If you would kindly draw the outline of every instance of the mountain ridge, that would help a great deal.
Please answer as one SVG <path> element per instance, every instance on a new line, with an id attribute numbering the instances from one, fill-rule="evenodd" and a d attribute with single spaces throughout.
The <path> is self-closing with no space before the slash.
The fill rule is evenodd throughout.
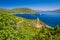
<path id="1" fill-rule="evenodd" d="M 28 8 L 16 8 L 9 10 L 11 9 L 0 8 L 0 11 L 4 11 L 14 13 L 23 13 L 34 14 L 36 13 L 36 11 L 32 9 Z"/>

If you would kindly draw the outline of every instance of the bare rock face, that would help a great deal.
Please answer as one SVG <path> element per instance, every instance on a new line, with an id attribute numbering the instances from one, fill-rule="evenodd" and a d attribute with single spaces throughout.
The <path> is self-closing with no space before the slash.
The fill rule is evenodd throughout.
<path id="1" fill-rule="evenodd" d="M 39 28 L 46 28 L 46 25 L 37 18 L 37 20 L 36 27 Z"/>
<path id="2" fill-rule="evenodd" d="M 43 24 L 38 22 L 36 26 L 38 28 L 45 28 L 47 27 Z"/>

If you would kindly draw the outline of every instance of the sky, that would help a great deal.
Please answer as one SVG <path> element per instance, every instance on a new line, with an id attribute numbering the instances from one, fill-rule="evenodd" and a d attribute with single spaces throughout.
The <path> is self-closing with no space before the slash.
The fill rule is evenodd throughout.
<path id="1" fill-rule="evenodd" d="M 29 8 L 37 10 L 53 10 L 60 9 L 60 0 L 0 0 L 0 8 L 5 8 L 9 9 L 18 8 Z"/>

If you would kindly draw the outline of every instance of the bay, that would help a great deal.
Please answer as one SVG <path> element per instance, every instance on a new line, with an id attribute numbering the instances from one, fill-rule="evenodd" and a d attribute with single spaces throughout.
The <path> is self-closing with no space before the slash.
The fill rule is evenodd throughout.
<path id="1" fill-rule="evenodd" d="M 24 17 L 22 18 L 33 19 L 31 20 L 36 19 L 38 18 L 45 23 L 50 26 L 56 26 L 58 24 L 60 27 L 60 13 L 54 12 L 39 12 L 35 14 L 21 14 L 17 13 L 19 14 L 14 14 L 15 16 Z"/>

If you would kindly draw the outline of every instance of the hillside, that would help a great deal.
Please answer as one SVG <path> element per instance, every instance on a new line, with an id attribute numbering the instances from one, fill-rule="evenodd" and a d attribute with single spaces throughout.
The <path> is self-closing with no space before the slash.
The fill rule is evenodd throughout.
<path id="1" fill-rule="evenodd" d="M 42 21 L 36 20 L 25 19 L 25 18 L 14 16 L 9 14 L 10 12 L 9 13 L 5 11 L 3 12 L 4 11 L 0 11 L 3 13 L 0 13 L 0 40 L 57 40 L 55 39 L 60 40 L 60 29 L 58 25 L 54 28 L 36 28 L 38 27 L 35 25 L 39 24 L 39 27 L 41 23 L 43 26 L 44 27 L 46 26 Z"/>
<path id="2" fill-rule="evenodd" d="M 15 25 L 15 27 L 29 27 L 27 26 L 32 27 L 36 27 L 37 21 L 38 20 L 33 20 L 27 19 L 20 17 L 15 16 L 8 14 L 0 14 L 0 21 L 1 19 L 0 23 L 4 24 L 3 23 L 5 24 L 2 26 L 7 26 L 11 25 L 9 26 Z M 44 23 L 40 21 L 41 24 L 45 26 L 45 24 Z"/>
<path id="3" fill-rule="evenodd" d="M 8 14 L 3 13 L 3 15 L 1 12 L 0 17 L 0 40 L 57 40 L 55 39 L 59 40 L 60 38 L 60 29 L 58 25 L 53 29 L 51 28 L 38 28 L 36 27 L 37 21 L 38 20 L 32 20 L 19 17 L 18 17 Z M 41 21 L 40 20 L 40 24 L 43 24 L 44 25 Z"/>
<path id="4" fill-rule="evenodd" d="M 2 12 L 9 13 L 13 13 L 11 14 L 16 13 L 21 13 L 28 14 L 26 13 L 31 14 L 35 14 L 36 12 L 37 11 L 27 8 L 18 8 L 10 9 L 0 8 L 0 13 L 4 13 Z"/>
<path id="5" fill-rule="evenodd" d="M 10 11 L 13 11 L 15 13 L 29 13 L 27 14 L 32 13 L 36 13 L 36 11 L 28 8 L 15 8 Z"/>

